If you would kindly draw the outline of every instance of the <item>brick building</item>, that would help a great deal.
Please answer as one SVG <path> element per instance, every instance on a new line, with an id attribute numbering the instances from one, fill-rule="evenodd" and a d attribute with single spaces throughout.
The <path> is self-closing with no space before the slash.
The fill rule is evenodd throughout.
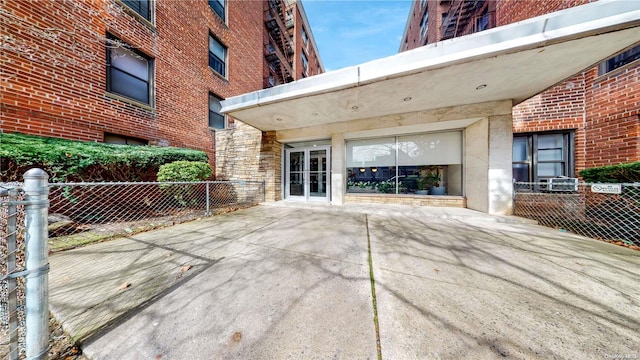
<path id="1" fill-rule="evenodd" d="M 590 167 L 636 161 L 640 160 L 640 46 L 624 49 L 615 57 L 608 59 L 544 92 L 514 106 L 513 111 L 514 153 L 513 164 L 514 178 L 520 181 L 544 181 L 550 177 L 563 176 L 575 177 L 580 170 Z M 428 1 L 413 1 L 401 45 L 400 52 L 427 44 L 488 29 L 497 26 L 506 25 L 544 14 L 588 3 L 594 0 L 517 1 L 513 0 L 483 1 Z"/>
<path id="2" fill-rule="evenodd" d="M 266 49 L 268 34 L 274 30 L 268 27 L 267 15 L 273 5 L 282 8 L 282 24 L 289 9 L 296 15 L 292 26 L 281 28 L 295 35 L 290 53 L 291 59 L 306 57 L 310 67 L 303 72 L 302 60 L 292 62 L 295 69 L 283 83 L 323 71 L 301 3 L 286 3 L 282 0 L 258 1 L 226 1 L 222 0 L 196 1 L 111 0 L 73 1 L 1 0 L 0 4 L 1 62 L 0 98 L 2 131 L 89 141 L 185 147 L 207 151 L 212 164 L 218 164 L 216 150 L 227 148 L 235 152 L 234 144 L 220 144 L 241 126 L 220 113 L 220 101 L 228 97 L 270 86 Z M 239 133 L 249 138 L 244 141 L 260 144 L 262 133 L 243 128 Z M 217 175 L 227 176 L 222 168 Z M 301 37 L 304 30 L 307 43 Z"/>

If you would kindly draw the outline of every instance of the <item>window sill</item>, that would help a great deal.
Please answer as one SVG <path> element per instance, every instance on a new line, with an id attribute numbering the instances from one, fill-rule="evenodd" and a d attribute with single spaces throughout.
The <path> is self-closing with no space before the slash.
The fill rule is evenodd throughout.
<path id="1" fill-rule="evenodd" d="M 640 59 L 639 59 L 620 67 L 608 72 L 597 76 L 594 80 L 594 84 L 616 76 L 629 69 L 640 65 Z M 597 64 L 596 67 L 597 71 L 599 71 L 598 66 Z"/>
<path id="2" fill-rule="evenodd" d="M 208 67 L 212 73 L 214 75 L 220 79 L 228 83 L 229 81 L 230 80 L 226 77 L 222 75 L 209 66 Z"/>
<path id="3" fill-rule="evenodd" d="M 120 95 L 108 92 L 105 92 L 105 97 L 115 100 L 117 100 L 127 104 L 135 106 L 147 111 L 154 112 L 156 111 L 155 107 L 153 107 L 148 104 L 142 103 Z"/>
<path id="4" fill-rule="evenodd" d="M 227 21 L 228 17 L 228 14 L 226 14 L 226 6 L 225 9 L 225 19 L 221 19 L 223 18 L 210 6 L 209 7 L 208 5 L 209 9 L 216 19 L 219 20 L 220 24 L 226 29 L 224 30 L 229 30 Z"/>
<path id="5" fill-rule="evenodd" d="M 129 7 L 125 4 L 119 0 L 115 0 L 115 1 L 123 10 L 125 12 L 133 17 L 148 28 L 155 33 L 157 33 L 157 29 L 154 23 L 148 20 Z M 153 15 L 153 11 L 152 9 L 152 13 Z"/>

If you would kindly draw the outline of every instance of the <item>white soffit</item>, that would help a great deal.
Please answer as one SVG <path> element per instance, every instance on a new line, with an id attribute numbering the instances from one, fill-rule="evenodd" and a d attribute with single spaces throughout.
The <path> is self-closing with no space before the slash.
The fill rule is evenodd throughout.
<path id="1" fill-rule="evenodd" d="M 511 100 L 516 104 L 536 94 L 640 41 L 640 1 L 601 0 L 596 2 L 463 37 L 447 40 L 378 60 L 296 81 L 291 83 L 230 98 L 222 102 L 224 112 L 263 131 L 293 129 L 365 118 L 501 100 Z"/>

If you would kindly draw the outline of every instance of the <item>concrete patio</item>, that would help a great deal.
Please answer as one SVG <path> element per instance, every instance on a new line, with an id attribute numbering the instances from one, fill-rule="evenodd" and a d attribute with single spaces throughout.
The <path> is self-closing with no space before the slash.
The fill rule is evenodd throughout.
<path id="1" fill-rule="evenodd" d="M 640 252 L 534 225 L 523 219 L 493 216 L 465 209 L 394 206 L 329 206 L 278 202 L 51 255 L 50 290 L 52 310 L 72 334 L 83 341 L 84 354 L 93 359 L 209 359 L 213 358 L 260 359 L 300 358 L 385 359 L 462 358 L 587 358 L 640 357 L 640 290 L 637 281 L 640 275 Z"/>

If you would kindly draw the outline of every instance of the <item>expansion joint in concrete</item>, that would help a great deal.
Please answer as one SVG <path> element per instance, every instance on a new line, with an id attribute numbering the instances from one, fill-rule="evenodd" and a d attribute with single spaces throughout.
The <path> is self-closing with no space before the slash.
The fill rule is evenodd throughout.
<path id="1" fill-rule="evenodd" d="M 372 262 L 371 245 L 370 235 L 368 221 L 368 215 L 365 214 L 365 222 L 367 238 L 368 246 L 368 259 L 370 275 L 371 288 L 372 298 L 373 314 L 373 318 L 376 336 L 376 342 L 377 356 L 378 360 L 382 360 L 381 344 L 380 337 L 378 317 L 377 304 L 375 286 L 375 282 Z"/>

